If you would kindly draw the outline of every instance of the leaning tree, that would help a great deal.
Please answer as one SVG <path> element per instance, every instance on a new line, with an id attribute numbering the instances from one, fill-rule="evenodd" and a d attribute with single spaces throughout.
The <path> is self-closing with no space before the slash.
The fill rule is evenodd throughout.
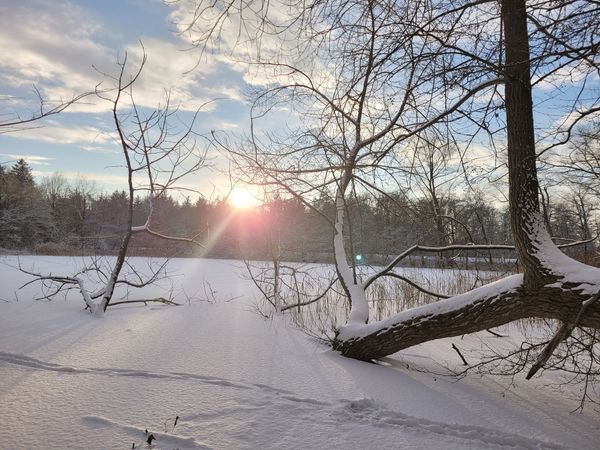
<path id="1" fill-rule="evenodd" d="M 376 358 L 431 339 L 465 334 L 500 325 L 520 318 L 537 317 L 560 320 L 562 324 L 554 339 L 542 354 L 531 373 L 550 356 L 556 344 L 568 336 L 575 326 L 598 328 L 600 324 L 598 269 L 581 264 L 565 256 L 551 240 L 539 211 L 536 145 L 533 118 L 528 20 L 535 12 L 528 12 L 524 1 L 506 0 L 501 3 L 501 19 L 505 60 L 502 66 L 502 76 L 504 86 L 509 187 L 509 206 L 515 247 L 523 274 L 514 276 L 432 305 L 404 312 L 380 323 L 365 325 L 369 316 L 356 314 L 340 332 L 335 345 L 343 354 L 361 359 Z M 567 48 L 573 55 L 586 50 Z M 563 57 L 562 65 L 569 66 L 569 57 Z M 597 61 L 589 61 L 593 69 Z M 364 310 L 364 304 L 358 306 L 357 310 Z"/>
<path id="2" fill-rule="evenodd" d="M 561 324 L 554 338 L 548 343 L 529 375 L 545 363 L 559 344 L 577 327 L 600 328 L 600 270 L 569 259 L 553 242 L 540 212 L 537 161 L 564 146 L 571 134 L 571 124 L 585 122 L 598 110 L 599 98 L 590 87 L 598 73 L 599 9 L 595 1 L 565 1 L 483 0 L 452 2 L 353 1 L 345 2 L 318 0 L 291 5 L 287 2 L 262 8 L 254 1 L 216 3 L 197 1 L 191 19 L 181 29 L 206 51 L 215 42 L 245 42 L 236 31 L 227 30 L 228 20 L 240 26 L 253 13 L 250 29 L 257 32 L 263 51 L 255 53 L 255 64 L 265 70 L 254 102 L 251 136 L 245 149 L 237 151 L 222 138 L 219 142 L 233 152 L 241 177 L 258 184 L 276 186 L 317 211 L 315 199 L 332 192 L 336 210 L 333 217 L 319 211 L 331 226 L 336 269 L 351 307 L 347 323 L 339 329 L 332 345 L 345 356 L 365 360 L 378 358 L 429 340 L 475 332 L 523 318 L 557 319 Z M 349 198 L 359 189 L 386 194 L 390 184 L 402 187 L 402 180 L 410 166 L 410 145 L 439 125 L 463 141 L 463 163 L 467 164 L 477 136 L 486 135 L 501 167 L 507 167 L 509 206 L 514 246 L 466 244 L 442 247 L 413 246 L 391 260 L 387 267 L 363 280 L 354 265 L 348 209 Z M 394 276 L 393 268 L 413 252 L 515 248 L 522 273 L 427 306 L 412 309 L 370 324 L 366 291 L 379 277 Z M 555 109 L 568 103 L 570 108 L 561 123 L 541 119 L 546 134 L 535 135 L 533 88 L 541 91 L 564 94 L 564 102 L 549 102 Z M 294 110 L 295 117 L 274 132 L 261 134 L 260 119 L 280 116 Z M 273 35 L 285 41 L 279 51 L 273 51 Z M 595 360 L 593 333 L 588 354 Z M 291 47 L 289 35 L 300 36 Z"/>

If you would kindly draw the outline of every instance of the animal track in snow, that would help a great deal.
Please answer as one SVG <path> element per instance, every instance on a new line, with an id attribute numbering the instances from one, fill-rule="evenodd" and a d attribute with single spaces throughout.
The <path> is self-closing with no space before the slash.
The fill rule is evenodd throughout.
<path id="1" fill-rule="evenodd" d="M 488 445 L 504 446 L 516 448 L 535 449 L 563 449 L 564 447 L 547 442 L 474 425 L 449 424 L 416 417 L 388 409 L 379 405 L 371 399 L 361 399 L 352 401 L 344 400 L 334 407 L 332 415 L 340 420 L 352 420 L 360 422 L 366 422 L 378 426 L 400 427 L 413 428 L 420 432 L 432 433 L 482 443 Z"/>
<path id="2" fill-rule="evenodd" d="M 236 401 L 222 410 L 209 413 L 188 414 L 186 418 L 187 422 L 201 422 L 205 420 L 216 420 L 225 416 L 245 415 L 249 412 L 271 411 L 294 409 L 297 420 L 316 421 L 323 421 L 363 424 L 381 427 L 400 427 L 423 433 L 450 437 L 470 442 L 478 446 L 511 447 L 533 449 L 559 449 L 563 447 L 544 441 L 473 425 L 450 424 L 412 416 L 386 408 L 370 399 L 348 400 L 340 400 L 334 403 L 298 396 L 290 391 L 259 383 L 249 383 L 211 376 L 181 372 L 156 372 L 133 369 L 111 368 L 80 368 L 47 362 L 28 356 L 4 352 L 0 352 L 0 360 L 10 364 L 42 370 L 72 374 L 91 374 L 108 376 L 131 377 L 198 381 L 204 384 L 210 384 L 239 389 L 245 392 L 243 401 Z M 143 433 L 142 429 L 129 425 L 123 425 L 106 418 L 94 416 L 86 416 L 82 419 L 91 425 L 116 427 L 128 432 Z M 174 440 L 165 443 L 188 448 L 208 448 L 203 444 L 197 443 L 194 439 L 165 434 L 159 438 Z"/>
<path id="3" fill-rule="evenodd" d="M 181 372 L 156 372 L 134 369 L 110 368 L 81 368 L 63 365 L 47 362 L 28 356 L 4 352 L 0 352 L 0 360 L 11 364 L 43 370 L 73 374 L 93 374 L 110 376 L 133 377 L 161 379 L 188 380 L 194 380 L 202 382 L 204 384 L 211 384 L 245 390 L 265 391 L 292 402 L 299 403 L 306 403 L 318 405 L 328 405 L 328 403 L 313 399 L 296 396 L 292 391 L 285 390 L 260 383 L 248 383 L 211 376 Z"/>

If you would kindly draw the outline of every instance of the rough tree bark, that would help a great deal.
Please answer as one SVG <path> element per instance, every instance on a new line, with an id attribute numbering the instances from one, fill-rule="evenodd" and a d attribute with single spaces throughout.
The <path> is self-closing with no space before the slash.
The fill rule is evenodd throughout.
<path id="1" fill-rule="evenodd" d="M 507 125 L 507 144 L 509 171 L 509 206 L 512 231 L 519 262 L 524 274 L 524 285 L 531 289 L 536 289 L 546 284 L 546 274 L 537 256 L 534 246 L 534 234 L 540 223 L 539 187 L 537 175 L 529 55 L 526 8 L 525 0 L 503 0 L 501 10 L 504 31 L 506 62 L 505 71 L 505 102 Z M 547 233 L 545 226 L 540 228 L 539 232 Z"/>
<path id="2" fill-rule="evenodd" d="M 353 319 L 353 310 L 346 326 L 340 329 L 333 347 L 346 356 L 363 360 L 378 358 L 426 341 L 470 333 L 501 325 L 520 318 L 535 317 L 557 319 L 565 323 L 600 328 L 600 307 L 597 302 L 588 306 L 584 314 L 578 314 L 584 302 L 598 294 L 599 288 L 600 270 L 571 260 L 553 244 L 539 210 L 538 185 L 536 162 L 526 8 L 525 0 L 503 0 L 501 7 L 506 55 L 505 74 L 505 104 L 507 119 L 507 146 L 509 170 L 509 195 L 511 222 L 517 254 L 524 275 L 515 275 L 464 294 L 440 301 L 432 305 L 412 309 L 373 324 L 364 324 L 364 302 L 352 300 L 352 310 L 358 302 L 362 323 Z"/>

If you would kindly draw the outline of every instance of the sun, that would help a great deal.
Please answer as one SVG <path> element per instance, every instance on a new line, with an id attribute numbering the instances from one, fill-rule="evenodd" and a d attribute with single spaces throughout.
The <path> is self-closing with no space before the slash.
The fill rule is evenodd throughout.
<path id="1" fill-rule="evenodd" d="M 247 188 L 241 187 L 235 187 L 231 192 L 228 199 L 229 203 L 234 207 L 238 209 L 248 209 L 256 206 L 259 204 L 259 200 L 256 195 L 252 191 Z"/>

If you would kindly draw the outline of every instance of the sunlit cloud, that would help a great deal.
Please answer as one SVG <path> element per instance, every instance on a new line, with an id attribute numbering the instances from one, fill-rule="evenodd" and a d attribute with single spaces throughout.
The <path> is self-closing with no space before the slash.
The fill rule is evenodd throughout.
<path id="1" fill-rule="evenodd" d="M 120 71 L 116 61 L 122 62 L 127 53 L 130 73 L 138 69 L 144 51 L 148 59 L 142 75 L 134 87 L 135 102 L 142 107 L 156 108 L 160 103 L 164 104 L 165 92 L 169 92 L 172 106 L 187 111 L 201 110 L 210 112 L 215 106 L 209 102 L 217 97 L 242 101 L 235 74 L 224 72 L 215 58 L 199 62 L 197 52 L 184 51 L 188 44 L 182 41 L 168 42 L 154 37 L 140 37 L 143 47 L 136 38 L 119 48 L 111 48 L 103 42 L 110 27 L 96 21 L 82 8 L 65 0 L 52 2 L 32 1 L 0 6 L 0 47 L 11 50 L 4 53 L 0 63 L 0 83 L 15 88 L 26 88 L 30 90 L 33 85 L 37 87 L 44 98 L 52 102 L 64 101 L 84 92 L 93 92 L 95 88 L 106 89 L 113 87 L 115 83 L 104 75 L 114 76 Z M 112 104 L 91 95 L 69 108 L 69 112 L 97 112 L 108 111 Z M 38 99 L 30 94 L 31 101 L 25 106 L 34 107 Z"/>
<path id="2" fill-rule="evenodd" d="M 139 28 L 126 29 L 117 27 L 101 7 L 92 2 L 24 0 L 20 2 L 0 2 L 0 47 L 8 49 L 0 60 L 0 113 L 7 117 L 29 117 L 40 110 L 38 91 L 47 109 L 84 92 L 92 92 L 62 113 L 0 137 L 0 152 L 13 155 L 38 152 L 49 155 L 54 159 L 30 159 L 38 168 L 58 169 L 73 180 L 82 175 L 76 171 L 96 171 L 85 176 L 109 188 L 126 188 L 125 177 L 102 173 L 100 165 L 111 167 L 122 163 L 118 155 L 121 151 L 110 111 L 112 103 L 93 95 L 94 89 L 110 89 L 119 70 L 118 61 L 122 62 L 127 54 L 128 70 L 126 77 L 138 68 L 145 52 L 147 61 L 141 76 L 133 87 L 134 98 L 143 113 L 164 105 L 166 94 L 170 94 L 170 106 L 182 113 L 172 116 L 172 126 L 179 126 L 178 120 L 185 123 L 191 112 L 201 109 L 194 131 L 200 134 L 213 129 L 224 129 L 242 132 L 248 121 L 243 68 L 228 64 L 214 55 L 200 59 L 198 51 L 189 51 L 189 43 L 172 33 L 167 14 L 172 10 L 165 7 L 155 21 L 164 20 L 164 30 L 155 32 L 145 27 L 145 35 L 137 33 Z M 219 191 L 221 182 L 211 176 L 198 177 L 198 183 L 190 183 L 188 191 L 199 190 L 204 193 Z M 123 14 L 135 14 L 139 5 L 123 4 Z M 127 114 L 130 104 L 124 95 L 120 111 Z M 125 126 L 130 130 L 131 122 L 123 115 Z M 37 170 L 38 177 L 52 173 Z M 98 164 L 89 170 L 89 164 Z M 115 93 L 106 91 L 108 97 Z"/>
<path id="3" fill-rule="evenodd" d="M 17 154 L 11 154 L 1 153 L 0 155 L 4 157 L 10 158 L 11 161 L 15 161 L 20 159 L 24 159 L 28 164 L 33 165 L 49 165 L 54 158 L 47 157 L 35 155 Z"/>
<path id="4" fill-rule="evenodd" d="M 106 60 L 110 53 L 107 48 L 99 44 L 93 39 L 99 27 L 87 18 L 81 8 L 68 2 L 52 2 L 51 7 L 47 2 L 33 1 L 24 3 L 6 2 L 0 8 L 0 47 L 11 50 L 3 53 L 3 57 L 0 61 L 3 82 L 19 86 L 39 85 L 43 91 L 49 91 L 53 87 L 69 87 L 72 93 L 88 90 L 93 87 L 99 78 L 88 62 Z"/>
<path id="5" fill-rule="evenodd" d="M 55 144 L 76 144 L 80 143 L 93 144 L 93 143 L 100 144 L 112 142 L 117 138 L 115 132 L 107 132 L 92 126 L 62 126 L 51 124 L 48 126 L 24 129 L 10 135 L 14 138 L 34 140 Z"/>
<path id="6" fill-rule="evenodd" d="M 212 100 L 219 98 L 241 100 L 241 96 L 233 80 L 227 80 L 223 73 L 217 74 L 213 63 L 197 64 L 197 56 L 190 52 L 182 50 L 182 46 L 156 39 L 146 39 L 143 43 L 143 47 L 139 44 L 131 45 L 126 49 L 133 67 L 139 67 L 145 52 L 147 59 L 141 77 L 134 87 L 134 96 L 137 104 L 148 107 L 156 107 L 160 102 L 164 104 L 165 94 L 168 93 L 171 105 L 181 110 L 188 111 L 201 110 L 205 112 L 213 111 L 217 105 Z"/>
<path id="7" fill-rule="evenodd" d="M 98 153 L 107 153 L 116 154 L 120 153 L 118 149 L 113 148 L 109 148 L 101 146 L 93 145 L 83 145 L 78 147 L 80 149 L 87 152 Z"/>
<path id="8" fill-rule="evenodd" d="M 174 23 L 181 37 L 191 47 L 197 46 L 196 56 L 203 54 L 202 62 L 208 55 L 242 75 L 245 83 L 256 86 L 265 86 L 286 78 L 280 73 L 271 73 L 281 71 L 273 66 L 269 69 L 248 63 L 250 61 L 288 62 L 286 56 L 293 53 L 292 49 L 297 50 L 299 30 L 295 21 L 297 13 L 283 3 L 265 3 L 257 2 L 254 8 L 244 4 L 238 9 L 236 3 L 232 4 L 226 19 L 221 21 L 211 34 L 206 32 L 214 26 L 222 11 L 219 7 L 206 8 L 199 14 L 195 0 L 182 0 L 171 3 L 170 20 Z M 317 62 L 315 58 L 306 57 L 294 62 L 296 66 L 301 67 L 305 64 L 312 66 Z M 269 32 L 268 23 L 288 24 L 284 31 L 279 27 L 276 32 Z"/>

